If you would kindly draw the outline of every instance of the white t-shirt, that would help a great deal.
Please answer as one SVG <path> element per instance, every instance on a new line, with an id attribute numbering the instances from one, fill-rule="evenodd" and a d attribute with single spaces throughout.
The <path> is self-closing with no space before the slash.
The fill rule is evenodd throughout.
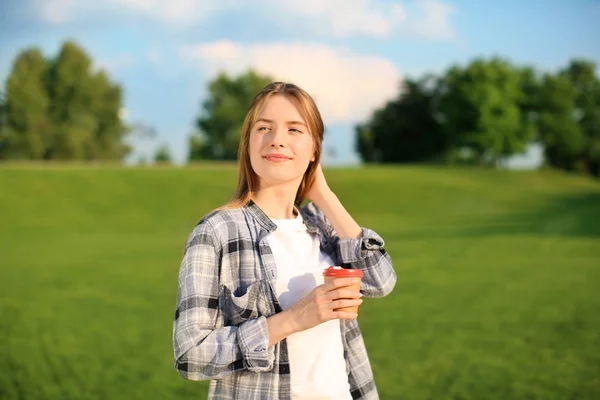
<path id="1" fill-rule="evenodd" d="M 299 400 L 351 399 L 350 390 L 343 351 L 343 347 L 339 319 L 334 319 L 318 325 L 310 329 L 290 335 L 287 339 L 290 366 L 292 399 Z M 277 269 L 276 290 L 278 299 L 284 311 L 288 309 L 317 286 L 323 284 L 324 280 L 322 273 L 324 269 L 331 265 L 332 260 L 321 252 L 318 236 L 307 231 L 300 214 L 294 219 L 271 219 L 279 227 L 267 237 L 273 253 Z"/>

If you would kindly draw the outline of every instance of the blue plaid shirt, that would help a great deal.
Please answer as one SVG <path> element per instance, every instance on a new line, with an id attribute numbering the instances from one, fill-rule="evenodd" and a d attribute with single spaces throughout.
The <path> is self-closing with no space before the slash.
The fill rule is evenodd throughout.
<path id="1" fill-rule="evenodd" d="M 290 370 L 285 339 L 270 348 L 266 319 L 282 310 L 275 293 L 276 264 L 266 237 L 277 228 L 271 219 L 251 200 L 247 205 L 239 209 L 214 211 L 199 221 L 188 238 L 180 268 L 173 334 L 175 368 L 183 378 L 191 380 L 210 380 L 209 399 L 290 399 Z M 319 235 L 321 250 L 329 255 L 337 264 L 347 268 L 360 268 L 364 273 L 360 289 L 364 297 L 373 298 L 386 296 L 395 287 L 396 277 L 390 256 L 384 249 L 384 240 L 372 230 L 363 228 L 360 238 L 339 238 L 332 225 L 325 216 L 312 202 L 300 209 L 308 231 Z M 357 320 L 340 320 L 342 338 L 352 399 L 379 399 L 367 353 Z"/>

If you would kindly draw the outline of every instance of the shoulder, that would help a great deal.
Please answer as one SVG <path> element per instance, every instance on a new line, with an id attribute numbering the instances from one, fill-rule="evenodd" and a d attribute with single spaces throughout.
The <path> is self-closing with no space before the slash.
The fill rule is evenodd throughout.
<path id="1" fill-rule="evenodd" d="M 201 218 L 196 224 L 196 228 L 201 227 L 209 227 L 213 229 L 223 229 L 223 227 L 233 223 L 244 221 L 244 214 L 242 208 L 232 208 L 230 209 L 220 208 L 211 211 Z"/>
<path id="2" fill-rule="evenodd" d="M 188 248 L 196 244 L 207 244 L 219 248 L 221 243 L 227 242 L 228 238 L 239 231 L 239 223 L 244 221 L 243 213 L 241 209 L 216 209 L 211 211 L 198 220 L 194 227 L 189 235 L 186 248 Z"/>

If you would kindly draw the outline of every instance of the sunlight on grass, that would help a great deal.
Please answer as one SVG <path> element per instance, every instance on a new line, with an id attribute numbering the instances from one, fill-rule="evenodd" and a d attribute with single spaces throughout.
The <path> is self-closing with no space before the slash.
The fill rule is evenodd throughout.
<path id="1" fill-rule="evenodd" d="M 448 169 L 409 166 L 325 170 L 331 186 L 359 223 L 382 234 L 398 275 L 398 283 L 393 293 L 384 299 L 366 299 L 359 318 L 382 399 L 600 399 L 600 222 L 600 182 L 555 172 L 512 172 L 462 168 Z M 188 234 L 201 216 L 228 200 L 235 189 L 236 170 L 234 165 L 195 166 L 183 168 L 50 167 L 16 165 L 0 167 L 0 338 L 0 399 L 206 399 L 207 383 L 183 381 L 173 369 L 171 336 L 180 256 Z"/>

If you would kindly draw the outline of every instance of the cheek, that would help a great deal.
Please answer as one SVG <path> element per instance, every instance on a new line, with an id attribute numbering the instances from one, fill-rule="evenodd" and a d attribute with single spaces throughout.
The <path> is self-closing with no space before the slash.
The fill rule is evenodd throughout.
<path id="1" fill-rule="evenodd" d="M 298 155 L 302 155 L 302 158 L 308 158 L 308 159 L 312 158 L 314 150 L 313 141 L 309 139 L 303 138 L 303 140 L 297 142 L 296 145 L 296 151 Z"/>
<path id="2" fill-rule="evenodd" d="M 249 148 L 250 158 L 254 158 L 259 154 L 260 150 L 260 143 L 256 136 L 257 135 L 251 135 L 249 142 Z"/>

